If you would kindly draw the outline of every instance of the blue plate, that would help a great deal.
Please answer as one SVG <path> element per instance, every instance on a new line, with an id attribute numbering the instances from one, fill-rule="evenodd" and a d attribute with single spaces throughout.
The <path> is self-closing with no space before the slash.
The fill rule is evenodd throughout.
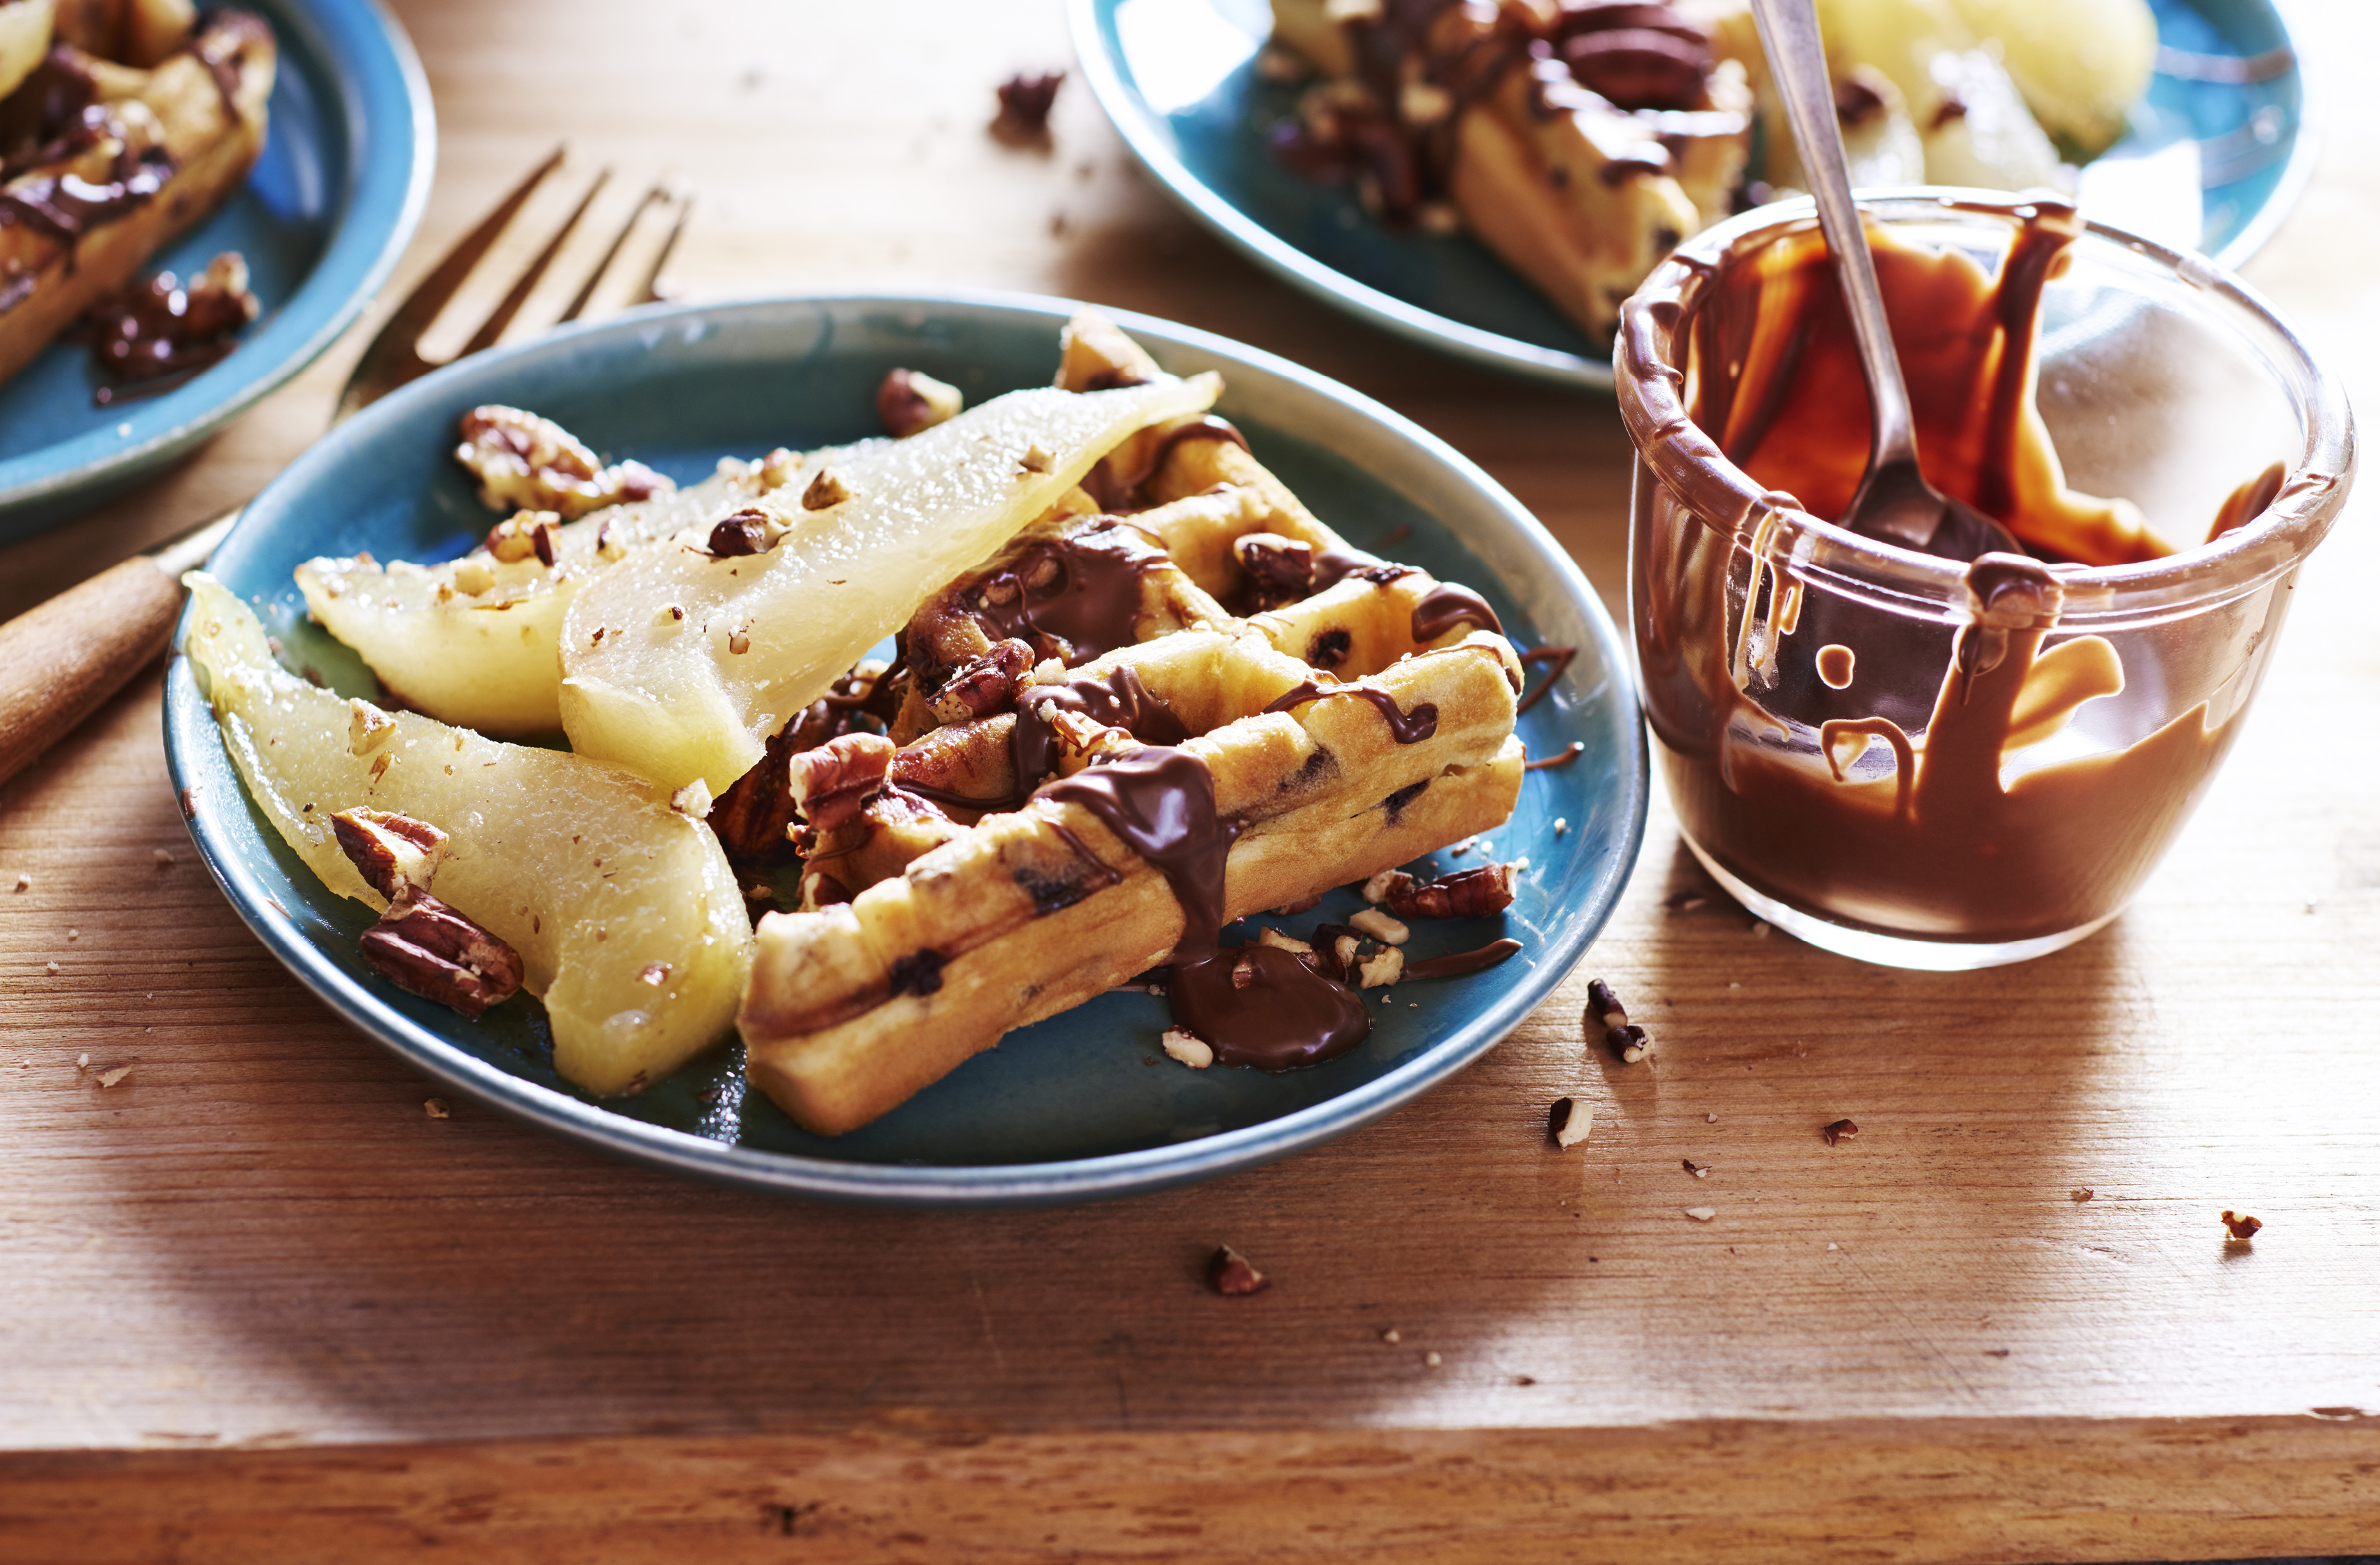
<path id="1" fill-rule="evenodd" d="M 1283 1074 L 1183 1069 L 1161 1058 L 1162 1001 L 1112 994 L 1014 1035 L 879 1122 L 839 1139 L 808 1135 L 744 1085 L 740 1049 L 722 1048 L 638 1098 L 595 1101 L 552 1072 L 539 1007 L 516 1001 L 476 1024 L 396 991 L 360 965 L 356 940 L 372 915 L 329 892 L 250 807 L 186 660 L 174 661 L 166 694 L 165 743 L 176 786 L 200 785 L 191 830 L 204 860 L 251 928 L 299 978 L 358 1027 L 447 1086 L 561 1134 L 645 1162 L 768 1190 L 904 1205 L 967 1206 L 1102 1197 L 1197 1180 L 1282 1156 L 1362 1125 L 1452 1074 L 1504 1037 L 1572 968 L 1612 910 L 1644 832 L 1647 769 L 1638 710 L 1615 629 L 1577 566 L 1511 495 L 1442 442 L 1354 392 L 1270 356 L 1179 326 L 1119 313 L 1116 320 L 1172 371 L 1221 370 L 1227 412 L 1264 462 L 1347 536 L 1484 591 L 1519 644 L 1574 643 L 1579 655 L 1550 695 L 1520 721 L 1533 755 L 1584 743 L 1578 762 L 1528 775 L 1516 817 L 1490 837 L 1498 858 L 1528 857 L 1516 903 L 1502 918 L 1420 925 L 1411 949 L 1423 954 L 1472 948 L 1510 930 L 1524 950 L 1501 966 L 1466 979 L 1398 987 L 1364 1047 L 1325 1066 Z M 611 458 L 636 457 L 686 481 L 707 475 L 720 456 L 874 434 L 873 390 L 890 367 L 918 368 L 962 386 L 972 401 L 1050 380 L 1067 303 L 1039 298 L 777 299 L 641 311 L 459 362 L 372 406 L 307 452 L 252 503 L 215 557 L 214 572 L 261 611 L 292 666 L 309 667 L 346 694 L 373 695 L 370 673 L 306 619 L 290 571 L 310 555 L 370 550 L 382 558 L 451 558 L 481 535 L 490 518 L 449 455 L 462 412 L 494 400 L 553 416 Z M 1303 922 L 1343 917 L 1361 904 L 1343 889 Z"/>
<path id="2" fill-rule="evenodd" d="M 408 39 L 377 0 L 237 0 L 270 21 L 280 47 L 265 147 L 246 182 L 208 217 L 149 260 L 141 275 L 168 268 L 187 276 L 227 249 L 242 252 L 264 312 L 232 355 L 189 382 L 165 394 L 95 406 L 92 394 L 103 382 L 87 346 L 56 343 L 0 389 L 0 541 L 30 534 L 85 510 L 172 461 L 304 368 L 337 338 L 386 280 L 423 210 L 434 160 L 434 123 L 429 89 Z"/>
<path id="3" fill-rule="evenodd" d="M 1547 380 L 1606 389 L 1612 383 L 1609 356 L 1475 238 L 1389 234 L 1366 215 L 1351 190 L 1315 184 L 1281 167 L 1266 152 L 1266 129 L 1293 114 L 1298 89 L 1258 80 L 1253 64 L 1271 28 L 1268 0 L 1069 0 L 1073 37 L 1087 82 L 1129 147 L 1162 186 L 1224 240 L 1287 281 L 1373 324 L 1469 358 Z M 2235 270 L 2276 228 L 2312 170 L 2312 139 L 2304 127 L 2304 86 L 2272 0 L 2151 0 L 2160 29 L 2159 71 L 2133 117 L 2133 133 L 2107 156 L 2122 160 L 2180 140 L 2195 140 L 2203 188 L 2200 249 Z"/>

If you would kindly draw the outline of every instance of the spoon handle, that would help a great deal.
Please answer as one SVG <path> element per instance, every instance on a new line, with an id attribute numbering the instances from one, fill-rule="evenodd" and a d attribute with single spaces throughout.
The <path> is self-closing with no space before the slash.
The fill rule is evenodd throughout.
<path id="1" fill-rule="evenodd" d="M 1908 392 L 1894 346 L 1864 225 L 1852 197 L 1814 0 L 1750 0 L 1760 38 L 1792 126 L 1864 368 L 1872 410 L 1871 469 L 1903 462 L 1915 466 L 1915 448 Z"/>

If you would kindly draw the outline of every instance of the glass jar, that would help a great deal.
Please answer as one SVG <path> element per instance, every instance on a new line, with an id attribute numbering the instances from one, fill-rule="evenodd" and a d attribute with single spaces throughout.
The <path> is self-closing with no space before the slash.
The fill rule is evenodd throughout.
<path id="1" fill-rule="evenodd" d="M 2300 564 L 2334 522 L 2353 476 L 2353 431 L 2345 398 L 2263 299 L 2208 261 L 2075 219 L 2054 201 L 1930 189 L 1863 196 L 1870 228 L 1947 277 L 1961 255 L 1985 292 L 2022 237 L 2053 221 L 2077 232 L 2045 273 L 2038 335 L 1985 346 L 1991 298 L 1973 324 L 1918 288 L 1894 294 L 1895 335 L 1917 406 L 1920 455 L 1936 486 L 2010 521 L 2006 483 L 1952 437 L 1999 376 L 2034 404 L 2053 450 L 2048 479 L 2138 505 L 2111 508 L 2178 551 L 2106 544 L 2107 564 L 1997 554 L 1958 563 L 1851 534 L 1755 475 L 1790 474 L 1827 516 L 1840 513 L 1865 462 L 1868 412 L 1858 378 L 1768 374 L 1759 361 L 1803 352 L 1779 304 L 1797 305 L 1824 345 L 1842 330 L 1840 302 L 1807 200 L 1752 211 L 1688 241 L 1626 305 L 1614 358 L 1618 402 L 1635 447 L 1629 592 L 1641 692 L 1667 785 L 1688 845 L 1730 892 L 1764 919 L 1816 945 L 1888 965 L 1955 970 L 2023 960 L 2079 940 L 2115 916 L 2165 852 L 2238 735 L 2286 615 Z M 1949 344 L 1982 374 L 1969 385 L 1927 373 L 1927 356 Z"/>

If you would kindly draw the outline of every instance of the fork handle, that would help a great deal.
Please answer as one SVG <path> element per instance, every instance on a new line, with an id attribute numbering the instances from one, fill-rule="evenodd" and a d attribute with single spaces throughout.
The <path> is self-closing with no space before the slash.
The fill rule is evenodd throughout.
<path id="1" fill-rule="evenodd" d="M 38 758 L 164 651 L 184 601 L 179 582 L 158 561 L 141 554 L 116 565 L 0 625 L 0 784 Z"/>

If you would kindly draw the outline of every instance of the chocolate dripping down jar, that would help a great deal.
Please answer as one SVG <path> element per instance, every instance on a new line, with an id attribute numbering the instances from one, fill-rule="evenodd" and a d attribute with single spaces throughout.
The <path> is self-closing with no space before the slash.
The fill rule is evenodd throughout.
<path id="1" fill-rule="evenodd" d="M 1834 525 L 1866 464 L 1869 412 L 1831 271 L 1807 200 L 1754 210 L 1690 240 L 1626 303 L 1614 356 L 1617 398 L 1635 448 L 1629 595 L 1643 701 L 1670 797 L 1691 851 L 1747 909 L 1810 943 L 1882 964 L 1949 970 L 2018 962 L 2079 940 L 2115 917 L 2164 854 L 2238 736 L 2283 624 L 2300 565 L 2334 522 L 2353 476 L 2353 430 L 2343 394 L 2261 298 L 2210 263 L 2081 220 L 2056 200 L 1933 190 L 1864 195 L 1929 481 L 2012 527 L 2029 551 L 1958 563 L 1864 538 Z"/>

